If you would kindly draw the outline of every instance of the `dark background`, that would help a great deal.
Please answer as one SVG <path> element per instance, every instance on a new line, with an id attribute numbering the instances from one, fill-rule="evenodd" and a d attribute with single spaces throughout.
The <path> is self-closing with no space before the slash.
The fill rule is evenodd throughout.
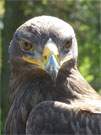
<path id="1" fill-rule="evenodd" d="M 8 47 L 13 35 L 13 34 L 17 27 L 18 27 L 27 20 L 35 16 L 44 15 L 49 15 L 58 17 L 68 22 L 72 25 L 75 30 L 77 37 L 79 48 L 79 58 L 78 63 L 80 71 L 87 81 L 100 93 L 101 93 L 101 48 L 100 44 L 101 20 L 101 4 L 100 0 L 0 0 L 0 80 L 0 105 L 1 103 L 0 112 L 0 116 L 2 116 L 0 121 L 0 129 L 3 129 L 3 125 L 8 111 L 9 106 L 8 97 L 9 88 L 8 86 L 9 78 L 9 74 L 8 51 Z"/>

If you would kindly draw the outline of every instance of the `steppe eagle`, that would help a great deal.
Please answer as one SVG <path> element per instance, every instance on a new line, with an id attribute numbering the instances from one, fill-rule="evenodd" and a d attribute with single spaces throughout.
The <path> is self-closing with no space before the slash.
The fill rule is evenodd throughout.
<path id="1" fill-rule="evenodd" d="M 5 124 L 4 134 L 8 135 L 71 135 L 101 135 L 101 98 L 91 86 L 87 82 L 82 76 L 78 70 L 77 65 L 78 50 L 76 37 L 73 29 L 71 25 L 58 18 L 49 16 L 38 16 L 40 17 L 35 17 L 21 25 L 15 32 L 9 47 L 9 58 L 11 70 L 10 89 L 11 87 L 10 96 L 11 104 L 7 118 Z"/>

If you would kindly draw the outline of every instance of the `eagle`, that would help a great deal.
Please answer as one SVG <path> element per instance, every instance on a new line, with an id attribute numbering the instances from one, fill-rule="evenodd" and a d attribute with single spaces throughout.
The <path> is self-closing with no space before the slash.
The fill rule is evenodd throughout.
<path id="1" fill-rule="evenodd" d="M 4 130 L 4 135 L 101 135 L 101 97 L 88 83 L 79 72 L 77 65 L 78 52 L 78 48 L 76 36 L 74 30 L 71 25 L 64 21 L 56 17 L 43 15 L 41 16 L 35 17 L 27 21 L 18 28 L 17 29 L 14 34 L 9 47 L 9 58 L 11 74 L 10 81 L 10 89 L 9 93 L 10 101 L 10 108 L 6 120 Z"/>

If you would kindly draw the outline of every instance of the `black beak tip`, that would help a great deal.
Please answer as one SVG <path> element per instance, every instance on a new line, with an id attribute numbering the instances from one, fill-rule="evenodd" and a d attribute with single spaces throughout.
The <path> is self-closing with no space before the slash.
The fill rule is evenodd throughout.
<path id="1" fill-rule="evenodd" d="M 53 81 L 55 81 L 57 77 L 58 73 L 58 71 L 57 70 L 53 70 L 51 71 L 47 70 L 47 72 L 50 76 Z"/>

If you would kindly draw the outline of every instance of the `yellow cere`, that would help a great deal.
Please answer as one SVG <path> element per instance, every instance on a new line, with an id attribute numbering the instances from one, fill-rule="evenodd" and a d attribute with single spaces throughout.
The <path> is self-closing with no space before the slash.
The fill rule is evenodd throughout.
<path id="1" fill-rule="evenodd" d="M 33 64 L 34 64 L 42 68 L 43 68 L 43 65 L 40 59 L 33 59 L 32 57 L 28 56 L 22 56 L 22 59 L 27 62 Z"/>
<path id="2" fill-rule="evenodd" d="M 52 40 L 51 38 L 50 38 L 45 45 L 44 52 L 42 52 L 47 54 L 45 55 L 50 54 L 48 55 L 52 54 L 57 55 L 59 54 L 58 49 L 56 45 Z"/>
<path id="3" fill-rule="evenodd" d="M 54 43 L 50 38 L 47 42 L 43 51 L 43 58 L 46 57 L 46 60 L 43 60 L 46 62 L 50 55 L 54 55 L 56 58 L 57 59 L 58 59 L 58 55 L 59 55 L 58 49 L 55 43 Z"/>

